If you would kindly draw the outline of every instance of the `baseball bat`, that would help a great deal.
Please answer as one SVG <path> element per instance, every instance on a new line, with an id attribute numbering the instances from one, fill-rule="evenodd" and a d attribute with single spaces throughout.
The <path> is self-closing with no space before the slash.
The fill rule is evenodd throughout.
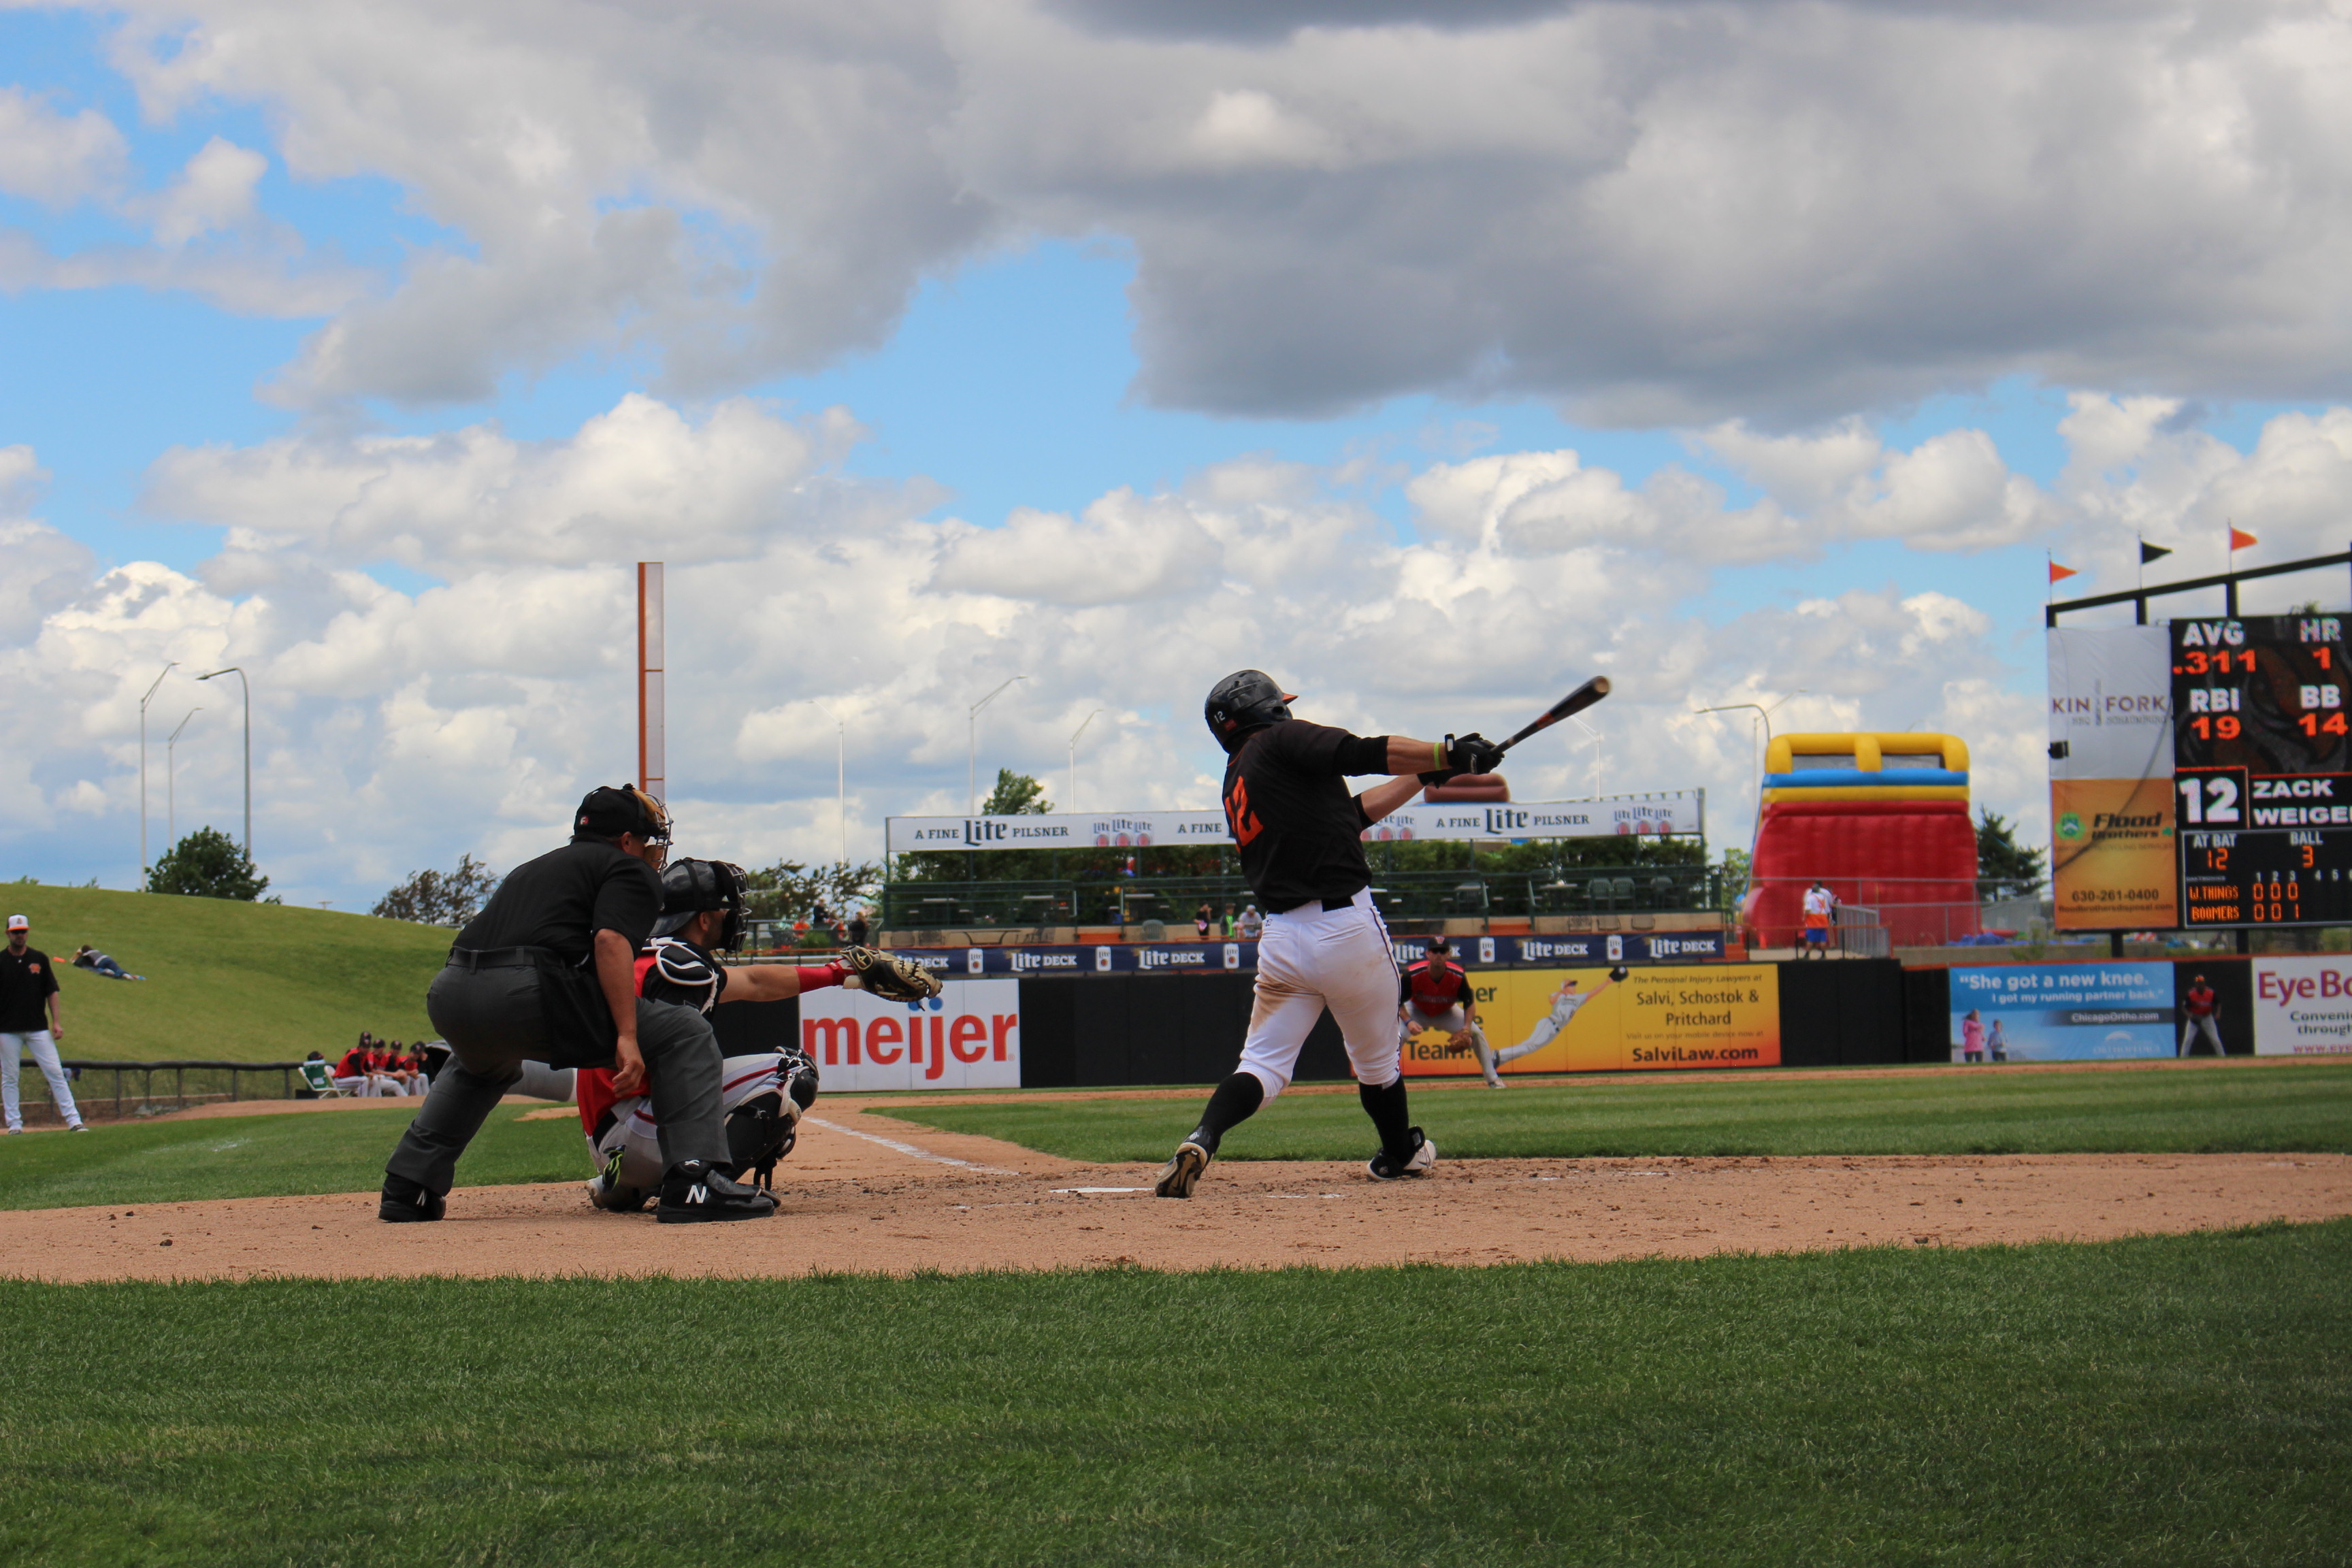
<path id="1" fill-rule="evenodd" d="M 1532 721 L 1504 741 L 1497 749 L 1497 755 L 1507 752 L 1521 740 L 1593 705 L 1609 695 L 1612 689 L 1611 680 L 1606 676 L 1595 676 L 1573 690 Z"/>

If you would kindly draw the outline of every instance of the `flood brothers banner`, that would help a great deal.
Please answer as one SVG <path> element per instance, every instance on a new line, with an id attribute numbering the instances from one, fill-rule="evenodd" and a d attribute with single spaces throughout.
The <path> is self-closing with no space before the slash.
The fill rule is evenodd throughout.
<path id="1" fill-rule="evenodd" d="M 827 1091 L 1019 1087 L 1021 1082 L 1019 983 L 1014 980 L 947 980 L 940 996 L 919 1003 L 895 1003 L 836 987 L 812 992 L 800 998 L 801 1045 L 817 1065 Z"/>
<path id="2" fill-rule="evenodd" d="M 1704 831 L 1704 791 L 1693 790 L 1563 802 L 1409 805 L 1399 809 L 1364 835 L 1367 841 L 1535 839 L 1617 836 L 1696 835 Z M 946 850 L 993 850 L 1231 845 L 1231 836 L 1221 810 L 958 817 L 894 816 L 886 819 L 886 845 L 889 854 Z"/>
<path id="3" fill-rule="evenodd" d="M 2352 957 L 2338 955 L 2257 957 L 2252 960 L 2255 1054 L 2287 1056 L 2352 1055 Z"/>
<path id="4" fill-rule="evenodd" d="M 2170 633 L 2165 625 L 2090 629 L 2052 628 L 2047 635 L 2054 923 L 2060 930 L 2168 929 L 2180 925 L 2173 788 L 2174 748 Z"/>
<path id="5" fill-rule="evenodd" d="M 1608 968 L 1537 969 L 1473 973 L 1485 1033 L 1498 1052 L 1532 1047 L 1502 1068 L 1505 1074 L 1773 1066 L 1780 1062 L 1779 972 L 1773 965 L 1710 965 L 1704 968 L 1638 972 L 1623 982 L 1611 982 Z M 1452 1054 L 1443 1035 L 1425 1031 L 1405 1046 L 1404 1071 L 1412 1076 L 1475 1076 L 1480 1069 L 1471 1053 Z"/>
<path id="6" fill-rule="evenodd" d="M 1996 1052 L 2010 1060 L 2068 1060 L 2172 1057 L 2177 1050 L 2174 963 L 2160 961 L 2143 963 L 2086 963 L 1950 968 L 1950 1039 L 1958 1060 L 1971 1013 L 1983 1030 L 1988 1058 Z"/>

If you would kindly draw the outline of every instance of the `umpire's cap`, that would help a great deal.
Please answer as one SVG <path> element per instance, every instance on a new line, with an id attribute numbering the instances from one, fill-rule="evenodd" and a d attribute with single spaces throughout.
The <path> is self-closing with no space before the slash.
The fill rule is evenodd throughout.
<path id="1" fill-rule="evenodd" d="M 646 843 L 667 843 L 671 837 L 671 819 L 661 803 L 634 786 L 599 786 L 584 795 L 575 813 L 575 833 L 612 839 L 632 832 Z"/>
<path id="2" fill-rule="evenodd" d="M 747 879 L 742 868 L 732 863 L 687 858 L 669 865 L 663 875 L 664 898 L 663 911 L 653 931 L 656 937 L 673 936 L 701 912 L 717 910 L 728 910 L 729 916 L 714 945 L 723 951 L 737 946 L 742 938 L 743 893 Z"/>
<path id="3" fill-rule="evenodd" d="M 1230 753 L 1250 731 L 1292 718 L 1286 704 L 1296 700 L 1263 671 L 1252 668 L 1234 672 L 1216 683 L 1204 702 L 1204 720 L 1222 747 Z"/>

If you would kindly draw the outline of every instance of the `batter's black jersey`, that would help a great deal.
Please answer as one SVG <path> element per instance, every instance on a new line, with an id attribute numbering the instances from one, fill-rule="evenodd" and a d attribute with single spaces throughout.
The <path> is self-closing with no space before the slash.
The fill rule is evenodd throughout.
<path id="1" fill-rule="evenodd" d="M 1359 737 L 1343 730 L 1291 719 L 1252 732 L 1229 761 L 1222 790 L 1225 813 L 1246 878 L 1265 910 L 1279 913 L 1318 900 L 1328 906 L 1347 902 L 1370 883 L 1369 869 L 1360 837 L 1369 822 L 1343 779 L 1346 774 L 1386 773 L 1388 737 Z"/>
<path id="2" fill-rule="evenodd" d="M 592 952 L 592 932 L 610 929 L 627 941 L 632 951 L 643 948 L 662 911 L 663 891 L 659 875 L 644 862 L 599 839 L 575 837 L 568 845 L 517 867 L 502 881 L 485 908 L 458 933 L 457 946 L 480 951 L 528 946 L 551 950 L 574 964 L 585 962 Z"/>

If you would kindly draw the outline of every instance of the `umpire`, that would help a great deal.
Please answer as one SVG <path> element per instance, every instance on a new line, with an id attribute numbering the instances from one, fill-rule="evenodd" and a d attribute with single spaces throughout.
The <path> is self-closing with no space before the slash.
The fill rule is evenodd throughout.
<path id="1" fill-rule="evenodd" d="M 615 1068 L 614 1086 L 622 1094 L 650 1092 L 665 1174 L 656 1217 L 666 1223 L 757 1218 L 774 1212 L 774 1200 L 725 1176 L 730 1156 L 721 1117 L 722 1054 L 710 1026 L 695 1009 L 636 997 L 634 961 L 660 915 L 670 823 L 659 802 L 634 788 L 605 786 L 592 790 L 579 805 L 571 842 L 509 872 L 482 911 L 464 928 L 426 994 L 427 1014 L 454 1053 L 388 1162 L 379 1213 L 385 1222 L 429 1221 L 443 1217 L 457 1160 L 504 1093 L 521 1079 L 525 1062 Z"/>

